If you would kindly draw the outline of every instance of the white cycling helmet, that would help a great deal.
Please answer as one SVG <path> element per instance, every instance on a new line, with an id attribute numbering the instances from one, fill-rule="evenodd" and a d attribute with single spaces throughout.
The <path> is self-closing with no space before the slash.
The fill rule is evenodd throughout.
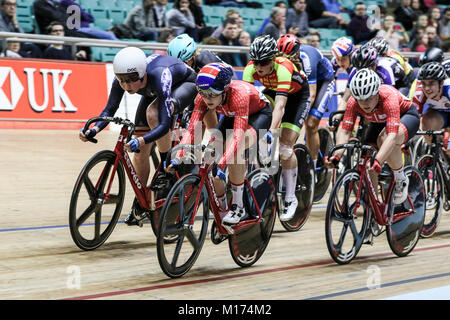
<path id="1" fill-rule="evenodd" d="M 364 100 L 370 97 L 375 95 L 379 90 L 381 83 L 380 78 L 376 72 L 370 69 L 365 68 L 358 71 L 356 73 L 351 80 L 350 85 L 350 91 L 352 96 L 357 100 Z"/>
<path id="2" fill-rule="evenodd" d="M 146 72 L 146 66 L 147 68 L 146 60 L 146 56 L 144 52 L 140 48 L 134 47 L 127 47 L 120 50 L 115 56 L 113 62 L 113 69 L 115 74 L 123 75 L 128 74 L 134 73 L 138 72 L 139 79 L 143 78 Z"/>

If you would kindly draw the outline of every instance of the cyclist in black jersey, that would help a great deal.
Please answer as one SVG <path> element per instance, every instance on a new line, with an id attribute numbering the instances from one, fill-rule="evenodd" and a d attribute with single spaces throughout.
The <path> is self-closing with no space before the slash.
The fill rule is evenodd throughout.
<path id="1" fill-rule="evenodd" d="M 150 143 L 155 141 L 162 159 L 166 159 L 167 152 L 171 149 L 172 138 L 171 131 L 174 115 L 182 113 L 185 108 L 193 104 L 197 92 L 195 84 L 196 75 L 194 71 L 179 60 L 172 57 L 154 54 L 147 57 L 141 49 L 134 47 L 128 47 L 119 51 L 114 58 L 113 65 L 115 76 L 106 106 L 99 116 L 113 116 L 118 109 L 125 91 L 130 94 L 139 93 L 142 97 L 137 108 L 135 119 L 136 135 L 125 146 L 126 151 L 134 152 L 140 149 L 140 153 L 134 153 L 133 164 L 140 181 L 146 184 L 150 174 Z M 79 134 L 81 141 L 87 141 L 87 137 L 93 137 L 107 126 L 107 123 L 100 122 L 95 124 L 93 128 Z M 156 180 L 155 186 L 170 178 L 169 174 L 162 170 Z M 125 222 L 130 225 L 137 224 L 132 211 Z M 139 206 L 136 200 L 133 209 Z"/>

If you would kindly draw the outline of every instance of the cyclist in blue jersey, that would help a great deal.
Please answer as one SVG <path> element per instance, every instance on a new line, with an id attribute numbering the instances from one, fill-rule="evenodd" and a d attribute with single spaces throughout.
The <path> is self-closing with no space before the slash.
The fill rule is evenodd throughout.
<path id="1" fill-rule="evenodd" d="M 331 50 L 333 57 L 331 61 L 332 66 L 336 77 L 337 73 L 340 69 L 344 69 L 346 73 L 350 75 L 353 68 L 351 61 L 351 56 L 355 49 L 355 47 L 351 39 L 345 37 L 341 37 L 334 41 L 332 45 Z M 342 97 L 339 102 L 337 110 L 346 110 L 347 102 L 351 95 L 349 87 L 350 80 L 349 78 L 346 89 Z M 343 114 L 339 114 L 334 117 L 338 120 L 342 118 Z M 329 130 L 333 131 L 337 128 L 330 126 Z"/>
<path id="2" fill-rule="evenodd" d="M 300 58 L 303 66 L 303 69 L 307 76 L 310 89 L 311 108 L 308 116 L 306 120 L 306 144 L 311 154 L 315 166 L 316 166 L 320 144 L 320 138 L 318 132 L 319 123 L 323 115 L 326 111 L 329 103 L 334 93 L 335 89 L 334 70 L 329 60 L 323 56 L 319 50 L 309 45 L 302 45 L 295 35 L 291 34 L 284 34 L 278 40 L 278 49 L 287 56 L 296 59 Z"/>
<path id="3" fill-rule="evenodd" d="M 99 116 L 113 116 L 118 109 L 125 91 L 132 95 L 136 93 L 142 96 L 137 108 L 135 119 L 136 130 L 135 135 L 125 146 L 126 151 L 134 152 L 140 149 L 140 153 L 134 153 L 133 164 L 140 181 L 146 184 L 148 180 L 150 171 L 150 143 L 155 141 L 163 161 L 171 147 L 172 138 L 171 131 L 174 115 L 182 113 L 185 108 L 193 104 L 197 92 L 195 84 L 196 75 L 194 71 L 181 61 L 175 58 L 156 54 L 147 57 L 141 49 L 134 47 L 128 47 L 119 51 L 114 58 L 113 65 L 115 76 L 106 106 Z M 91 138 L 106 127 L 108 123 L 98 122 L 90 129 L 85 132 L 79 132 L 79 138 L 85 142 L 87 137 Z M 139 206 L 138 202 L 134 200 L 133 209 L 125 221 L 129 225 L 138 224 L 135 215 L 140 215 L 144 212 Z M 160 174 L 151 188 L 158 188 L 162 182 L 167 182 L 171 175 L 160 169 Z"/>

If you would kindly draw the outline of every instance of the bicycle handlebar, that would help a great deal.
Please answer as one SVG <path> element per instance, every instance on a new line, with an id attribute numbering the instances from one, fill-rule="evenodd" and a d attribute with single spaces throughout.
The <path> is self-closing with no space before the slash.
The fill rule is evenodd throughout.
<path id="1" fill-rule="evenodd" d="M 332 147 L 328 154 L 328 158 L 331 158 L 334 152 L 341 149 L 352 149 L 359 148 L 359 149 L 372 151 L 371 164 L 372 165 L 373 165 L 377 151 L 378 150 L 374 147 L 370 145 L 365 145 L 358 141 L 354 143 L 348 143 L 339 145 Z"/>
<path id="2" fill-rule="evenodd" d="M 339 110 L 335 111 L 332 111 L 334 112 L 330 113 L 328 121 L 328 125 L 331 127 L 337 127 L 339 124 L 341 120 L 333 119 L 335 115 L 340 114 L 344 114 L 345 112 L 345 110 Z"/>
<path id="3" fill-rule="evenodd" d="M 99 116 L 101 117 L 95 117 L 88 120 L 85 125 L 83 129 L 83 133 L 87 131 L 92 123 L 101 121 L 104 122 L 112 122 L 121 125 L 126 126 L 130 128 L 129 131 L 126 142 L 130 141 L 133 134 L 135 130 L 135 124 L 129 120 L 127 119 L 123 119 L 119 117 L 117 117 Z M 87 138 L 87 140 L 91 142 L 96 143 L 98 142 L 98 140 L 94 138 Z"/>
<path id="4" fill-rule="evenodd" d="M 417 130 L 416 135 L 443 135 L 445 132 L 445 130 L 435 130 L 437 131 L 432 130 L 429 130 L 425 131 L 418 131 Z"/>

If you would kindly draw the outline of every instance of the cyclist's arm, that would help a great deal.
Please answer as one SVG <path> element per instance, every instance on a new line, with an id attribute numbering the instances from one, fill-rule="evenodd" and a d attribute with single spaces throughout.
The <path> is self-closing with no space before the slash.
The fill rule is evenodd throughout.
<path id="1" fill-rule="evenodd" d="M 310 101 L 311 105 L 313 105 L 316 98 L 317 90 L 317 84 L 315 83 L 309 83 L 310 97 Z"/>
<path id="2" fill-rule="evenodd" d="M 278 128 L 284 114 L 284 110 L 287 100 L 287 96 L 281 95 L 276 95 L 274 103 L 274 109 L 272 115 L 272 120 L 270 128 L 272 131 Z"/>

